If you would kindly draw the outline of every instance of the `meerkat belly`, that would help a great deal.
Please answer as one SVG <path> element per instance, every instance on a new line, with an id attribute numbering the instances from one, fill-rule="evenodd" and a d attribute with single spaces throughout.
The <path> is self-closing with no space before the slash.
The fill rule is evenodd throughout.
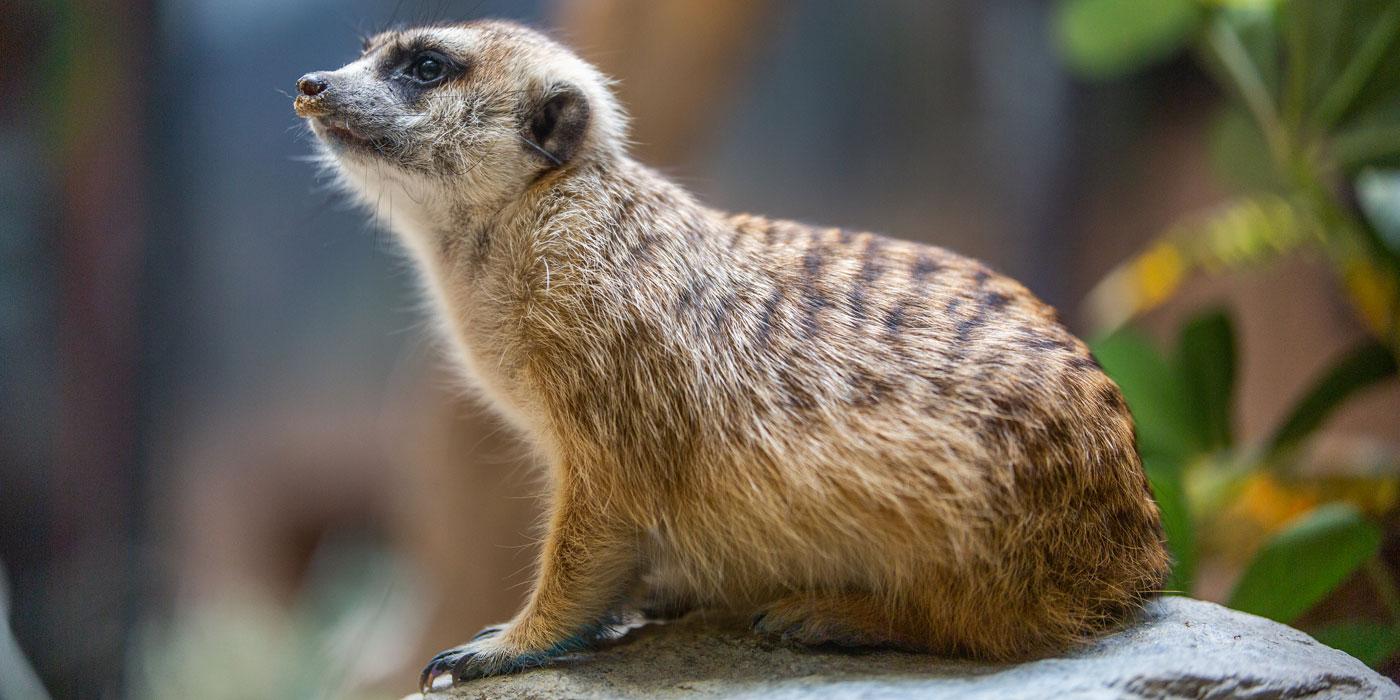
<path id="1" fill-rule="evenodd" d="M 1121 541 L 1100 542 L 1107 549 L 1140 547 L 1154 538 L 1154 512 L 1145 503 L 1127 415 L 1117 390 L 1097 371 L 1087 351 L 1050 325 L 1026 316 L 997 320 L 959 340 L 956 319 L 944 333 L 930 320 L 935 309 L 909 307 L 900 347 L 860 337 L 845 337 L 842 348 L 818 337 L 772 361 L 766 372 L 734 385 L 735 401 L 751 413 L 706 432 L 723 436 L 709 458 L 693 465 L 697 485 L 664 509 L 673 522 L 665 541 L 687 580 L 712 596 L 766 596 L 773 588 L 890 590 L 902 586 L 931 586 L 931 575 L 975 577 L 1034 559 L 1044 571 L 1078 566 L 1073 554 L 1045 550 L 1045 541 L 1088 541 L 1109 520 L 1134 527 Z M 1090 415 L 1100 428 L 1088 436 L 1070 426 Z M 1041 358 L 1033 358 L 1016 344 L 1046 345 Z"/>
<path id="2" fill-rule="evenodd" d="M 734 459 L 691 466 L 701 474 L 659 509 L 662 524 L 657 536 L 664 560 L 701 599 L 746 600 L 785 591 L 821 589 L 886 590 L 898 584 L 892 580 L 912 570 L 954 565 L 989 554 L 993 492 L 985 486 L 986 466 L 941 462 L 951 453 L 928 441 L 926 454 L 860 443 L 826 429 L 806 433 L 805 439 L 754 451 L 736 451 Z M 724 478 L 703 478 L 717 472 Z"/>

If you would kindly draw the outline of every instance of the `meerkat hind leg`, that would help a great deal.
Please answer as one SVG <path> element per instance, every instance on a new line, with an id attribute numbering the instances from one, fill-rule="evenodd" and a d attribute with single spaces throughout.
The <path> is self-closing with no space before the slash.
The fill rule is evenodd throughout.
<path id="1" fill-rule="evenodd" d="M 829 644 L 846 647 L 878 647 L 915 648 L 920 646 L 907 631 L 899 629 L 892 621 L 888 607 L 869 594 L 851 593 L 822 594 L 818 593 L 800 593 L 781 598 L 764 606 L 753 618 L 752 627 L 759 634 L 809 646 Z"/>

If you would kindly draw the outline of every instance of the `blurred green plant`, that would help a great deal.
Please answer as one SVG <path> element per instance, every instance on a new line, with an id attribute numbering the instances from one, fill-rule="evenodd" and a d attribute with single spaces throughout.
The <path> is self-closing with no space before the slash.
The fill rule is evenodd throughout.
<path id="1" fill-rule="evenodd" d="M 1215 210 L 1180 222 L 1142 253 L 1109 274 L 1089 296 L 1089 312 L 1102 327 L 1115 327 L 1168 299 L 1193 272 L 1219 274 L 1271 261 L 1296 251 L 1317 254 L 1328 261 L 1366 327 L 1395 355 L 1400 356 L 1400 69 L 1400 0 L 1061 0 L 1055 24 L 1057 42 L 1069 67 L 1096 79 L 1120 77 L 1191 49 L 1229 97 L 1217 118 L 1212 140 L 1215 161 L 1238 195 Z"/>
<path id="2" fill-rule="evenodd" d="M 1231 606 L 1294 624 L 1339 586 L 1363 576 L 1390 614 L 1390 621 L 1353 620 L 1312 630 L 1318 638 L 1375 665 L 1400 651 L 1400 597 L 1392 573 L 1379 556 L 1381 531 L 1376 519 L 1395 505 L 1400 468 L 1391 456 L 1361 468 L 1355 459 L 1344 477 L 1319 476 L 1309 438 L 1337 407 L 1362 389 L 1395 376 L 1400 349 L 1400 0 L 1060 0 L 1053 26 L 1066 65 L 1088 79 L 1116 79 L 1190 51 L 1227 96 L 1210 133 L 1212 160 L 1234 196 L 1214 210 L 1182 220 L 1104 278 L 1087 299 L 1091 319 L 1106 335 L 1094 345 L 1100 361 L 1121 386 L 1138 422 L 1140 445 L 1176 562 L 1170 587 L 1189 593 L 1205 559 L 1230 556 L 1247 562 L 1227 601 Z M 1322 375 L 1263 444 L 1239 445 L 1231 421 L 1236 349 L 1232 322 L 1222 312 L 1207 313 L 1184 326 L 1174 352 L 1165 355 L 1124 323 L 1170 299 L 1193 274 L 1224 275 L 1296 254 L 1325 260 L 1373 339 L 1354 348 Z"/>
<path id="3" fill-rule="evenodd" d="M 397 697 L 379 687 L 405 664 L 423 619 L 407 564 L 383 546 L 357 541 L 323 542 L 312 562 L 305 586 L 291 606 L 263 595 L 225 595 L 184 608 L 168 616 L 145 621 L 130 656 L 132 696 L 153 700 L 273 698 L 349 698 L 357 700 Z"/>
<path id="4" fill-rule="evenodd" d="M 1324 479 L 1310 473 L 1307 442 L 1337 408 L 1360 391 L 1395 377 L 1398 369 L 1388 348 L 1368 340 L 1343 356 L 1313 383 L 1263 444 L 1247 445 L 1236 442 L 1231 419 L 1236 373 L 1236 344 L 1232 321 L 1223 312 L 1209 311 L 1185 325 L 1173 354 L 1164 355 L 1137 331 L 1125 327 L 1093 343 L 1094 352 L 1107 372 L 1118 382 L 1139 424 L 1139 444 L 1149 478 L 1163 513 L 1164 529 L 1175 560 L 1169 591 L 1191 592 L 1202 556 L 1247 558 L 1245 566 L 1227 601 L 1234 608 L 1293 624 L 1335 589 L 1361 571 L 1392 615 L 1388 623 L 1357 620 L 1313 630 L 1321 640 L 1375 664 L 1400 651 L 1400 597 L 1391 571 L 1380 558 L 1381 531 L 1376 518 L 1394 508 L 1400 488 L 1396 462 L 1387 460 Z"/>

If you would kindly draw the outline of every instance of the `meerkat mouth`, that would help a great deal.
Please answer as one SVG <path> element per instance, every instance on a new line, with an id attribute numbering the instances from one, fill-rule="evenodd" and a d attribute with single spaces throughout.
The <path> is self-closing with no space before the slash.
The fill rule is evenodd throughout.
<path id="1" fill-rule="evenodd" d="M 347 121 L 334 119 L 318 118 L 316 123 L 325 140 L 335 143 L 359 148 L 372 149 L 376 148 L 377 140 L 364 135 L 352 127 Z"/>

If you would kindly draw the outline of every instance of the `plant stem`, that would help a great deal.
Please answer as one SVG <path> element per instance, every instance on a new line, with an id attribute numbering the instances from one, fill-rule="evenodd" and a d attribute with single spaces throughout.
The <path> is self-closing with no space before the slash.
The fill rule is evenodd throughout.
<path id="1" fill-rule="evenodd" d="M 1288 67 L 1287 74 L 1288 79 L 1283 98 L 1285 119 L 1290 126 L 1300 126 L 1308 95 L 1309 77 L 1309 25 L 1312 20 L 1311 2 L 1295 1 L 1282 8 L 1280 21 L 1283 29 Z"/>
<path id="2" fill-rule="evenodd" d="M 1288 140 L 1284 132 L 1268 89 L 1258 69 L 1253 62 L 1237 32 L 1224 19 L 1215 19 L 1207 31 L 1207 45 L 1218 61 L 1232 86 L 1241 96 L 1265 137 L 1277 166 L 1284 170 L 1288 161 Z"/>

